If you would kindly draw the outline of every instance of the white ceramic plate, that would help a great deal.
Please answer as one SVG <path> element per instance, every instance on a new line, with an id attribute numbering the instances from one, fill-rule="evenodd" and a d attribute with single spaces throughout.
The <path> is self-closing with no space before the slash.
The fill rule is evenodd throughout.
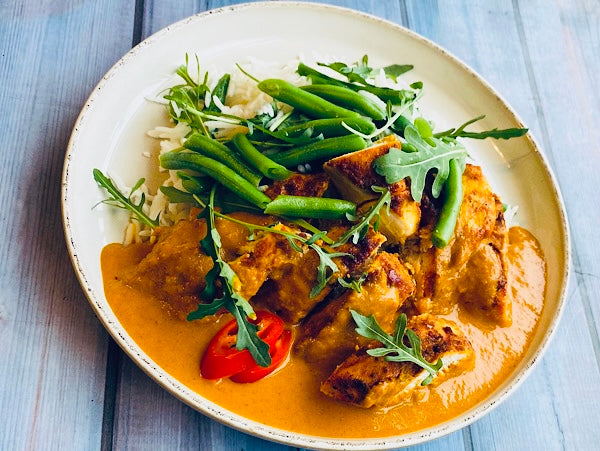
<path id="1" fill-rule="evenodd" d="M 90 96 L 77 121 L 66 154 L 63 177 L 62 206 L 66 239 L 76 273 L 99 319 L 124 350 L 142 369 L 167 390 L 192 407 L 219 421 L 257 436 L 302 447 L 369 449 L 405 446 L 436 438 L 465 426 L 488 412 L 514 390 L 540 358 L 556 326 L 564 303 L 569 267 L 569 242 L 564 207 L 554 178 L 545 160 L 532 138 L 507 141 L 469 141 L 469 152 L 483 167 L 493 188 L 507 203 L 519 205 L 518 222 L 535 234 L 544 249 L 548 263 L 548 283 L 545 309 L 537 332 L 523 362 L 492 396 L 457 418 L 429 429 L 396 437 L 358 440 L 312 437 L 269 427 L 246 419 L 226 410 L 194 393 L 166 373 L 144 354 L 118 322 L 104 296 L 99 256 L 104 245 L 122 240 L 126 217 L 107 208 L 91 209 L 103 196 L 92 179 L 92 168 L 96 167 L 130 184 L 148 173 L 148 159 L 142 156 L 143 151 L 157 144 L 144 135 L 162 119 L 162 107 L 144 100 L 183 62 L 186 53 L 197 54 L 201 63 L 227 67 L 253 56 L 266 60 L 283 62 L 315 52 L 331 54 L 348 61 L 356 61 L 367 53 L 373 66 L 395 63 L 411 63 L 416 65 L 409 78 L 423 81 L 427 90 L 421 105 L 427 116 L 435 119 L 440 130 L 484 113 L 488 116 L 480 127 L 519 127 L 522 123 L 494 90 L 468 67 L 431 42 L 397 25 L 355 11 L 315 4 L 270 2 L 240 5 L 207 12 L 181 21 L 155 34 L 129 52 L 106 74 Z"/>

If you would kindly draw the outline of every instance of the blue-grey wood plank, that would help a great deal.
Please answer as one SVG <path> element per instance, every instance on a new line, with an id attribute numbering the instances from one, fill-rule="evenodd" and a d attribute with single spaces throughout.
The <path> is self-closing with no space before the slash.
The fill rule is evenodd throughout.
<path id="1" fill-rule="evenodd" d="M 129 359 L 124 359 L 120 373 L 120 386 L 116 406 L 118 414 L 115 423 L 114 448 L 119 450 L 130 449 L 150 449 L 154 450 L 193 449 L 228 450 L 236 449 L 273 451 L 291 449 L 287 447 L 273 443 L 239 432 L 210 419 L 187 406 L 169 394 L 151 380 Z"/>
<path id="2" fill-rule="evenodd" d="M 0 109 L 3 121 L 3 141 L 0 151 L 0 262 L 0 339 L 3 345 L 0 355 L 0 449 L 95 449 L 100 447 L 103 410 L 107 335 L 93 314 L 74 275 L 64 244 L 60 212 L 60 179 L 65 148 L 75 119 L 88 94 L 103 74 L 115 62 L 115 56 L 127 50 L 131 40 L 132 13 L 122 1 L 98 2 L 45 1 L 0 2 Z"/>
<path id="3" fill-rule="evenodd" d="M 531 63 L 531 74 L 537 90 L 537 102 L 543 113 L 542 138 L 552 157 L 567 205 L 573 237 L 575 281 L 580 291 L 587 315 L 588 325 L 594 344 L 596 361 L 600 367 L 600 343 L 598 337 L 598 326 L 600 322 L 600 305 L 596 300 L 596 294 L 600 288 L 600 265 L 598 261 L 600 246 L 597 231 L 598 211 L 590 211 L 590 205 L 598 205 L 600 154 L 597 149 L 600 138 L 600 130 L 597 126 L 600 122 L 600 75 L 597 69 L 600 65 L 600 2 L 558 2 L 553 14 L 548 17 L 548 26 L 531 28 L 536 19 L 536 11 L 542 2 L 520 4 L 519 14 L 524 42 L 538 42 L 542 45 L 528 45 Z M 586 180 L 584 189 L 574 180 Z M 554 40 L 558 31 L 562 39 Z"/>
<path id="4" fill-rule="evenodd" d="M 550 7 L 543 1 L 518 4 L 518 19 L 531 63 L 529 76 L 536 91 L 534 98 L 541 112 L 541 130 L 544 146 L 550 153 L 566 203 L 572 233 L 574 273 L 572 281 L 575 288 L 574 315 L 565 315 L 562 332 L 565 340 L 559 340 L 550 351 L 545 361 L 548 367 L 548 383 L 554 394 L 554 407 L 565 446 L 570 449 L 594 449 L 600 440 L 600 411 L 600 384 L 589 384 L 592 380 L 600 381 L 600 345 L 598 337 L 600 329 L 600 306 L 596 300 L 600 287 L 600 245 L 596 225 L 600 219 L 599 211 L 590 206 L 599 205 L 600 174 L 600 153 L 597 146 L 600 139 L 600 130 L 594 124 L 600 123 L 600 96 L 598 91 L 600 60 L 600 2 L 556 2 Z M 540 20 L 538 11 L 543 7 L 545 28 L 533 26 Z M 585 337 L 590 344 L 580 347 L 581 342 L 572 336 Z M 573 348 L 584 351 L 573 357 Z M 583 187 L 579 180 L 586 180 Z M 575 375 L 572 368 L 577 368 Z"/>

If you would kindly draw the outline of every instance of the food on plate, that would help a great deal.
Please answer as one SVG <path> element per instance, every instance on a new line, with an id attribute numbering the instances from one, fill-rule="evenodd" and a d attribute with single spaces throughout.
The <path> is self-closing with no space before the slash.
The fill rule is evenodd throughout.
<path id="1" fill-rule="evenodd" d="M 420 368 L 409 361 L 386 360 L 381 353 L 376 354 L 372 352 L 383 348 L 363 349 L 355 352 L 342 362 L 321 386 L 321 391 L 335 399 L 368 408 L 375 405 L 384 407 L 396 405 L 404 401 L 410 401 L 412 393 L 432 375 L 425 369 Z M 408 327 L 420 341 L 424 359 L 429 362 L 440 362 L 439 368 L 434 368 L 435 381 L 437 385 L 444 379 L 471 369 L 474 356 L 472 345 L 454 323 L 429 314 L 412 316 Z M 406 327 L 406 318 L 402 317 L 399 327 Z M 402 340 L 398 340 L 396 346 L 403 346 Z M 393 338 L 384 337 L 387 342 L 393 341 Z M 358 321 L 366 321 L 363 317 Z M 398 335 L 403 338 L 402 332 Z M 371 335 L 370 330 L 366 334 Z"/>
<path id="2" fill-rule="evenodd" d="M 177 70 L 180 81 L 160 95 L 171 124 L 148 132 L 160 142 L 158 188 L 150 190 L 143 178 L 127 193 L 97 168 L 92 175 L 109 196 L 104 202 L 127 209 L 132 215 L 122 244 L 107 245 L 101 256 L 107 300 L 130 335 L 161 367 L 200 394 L 230 410 L 269 425 L 315 435 L 355 437 L 387 436 L 424 428 L 454 417 L 488 396 L 517 365 L 528 346 L 544 304 L 545 264 L 542 250 L 529 231 L 507 225 L 504 205 L 477 164 L 468 157 L 466 139 L 507 139 L 522 136 L 527 129 L 466 130 L 483 116 L 440 132 L 418 107 L 425 88 L 420 81 L 404 82 L 414 67 L 394 64 L 375 70 L 365 56 L 359 63 L 296 64 L 292 71 L 268 65 L 246 66 L 218 77 L 197 67 L 193 76 L 188 63 Z M 337 428 L 329 419 L 337 418 L 346 428 Z"/>

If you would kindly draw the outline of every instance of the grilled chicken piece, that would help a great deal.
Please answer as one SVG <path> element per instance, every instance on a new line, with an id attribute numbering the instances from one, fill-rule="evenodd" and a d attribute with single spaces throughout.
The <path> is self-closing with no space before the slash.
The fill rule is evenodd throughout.
<path id="1" fill-rule="evenodd" d="M 124 282 L 142 291 L 150 293 L 162 300 L 170 313 L 183 318 L 197 307 L 199 294 L 205 286 L 205 276 L 213 265 L 212 259 L 204 254 L 199 245 L 200 240 L 206 236 L 206 225 L 204 220 L 193 219 L 180 221 L 172 227 L 159 227 L 155 231 L 156 242 L 145 258 L 128 273 L 123 276 Z M 247 243 L 248 231 L 245 227 L 225 220 L 217 219 L 216 225 L 222 239 L 223 258 L 228 261 L 237 257 L 240 247 Z M 235 213 L 231 215 L 247 222 L 265 225 L 272 222 L 272 218 L 257 216 L 245 213 Z"/>
<path id="2" fill-rule="evenodd" d="M 394 135 L 385 138 L 369 148 L 341 156 L 328 161 L 323 167 L 330 176 L 337 189 L 342 193 L 343 197 L 352 201 L 365 208 L 376 200 L 379 195 L 371 190 L 372 185 L 381 186 L 386 186 L 385 180 L 372 169 L 372 165 L 375 160 L 388 152 L 391 147 L 400 148 L 401 144 Z M 388 239 L 390 243 L 404 243 L 406 239 L 417 232 L 421 214 L 419 204 L 412 199 L 407 181 L 403 180 L 388 186 L 391 196 L 390 213 L 385 209 L 380 212 L 380 230 Z"/>
<path id="3" fill-rule="evenodd" d="M 329 294 L 338 277 L 342 277 L 349 273 L 358 271 L 368 263 L 377 252 L 379 248 L 385 241 L 385 237 L 371 229 L 364 238 L 356 245 L 348 243 L 336 248 L 335 251 L 349 253 L 352 257 L 333 258 L 339 270 L 332 278 L 330 283 L 317 295 L 311 298 L 310 293 L 312 289 L 317 283 L 317 270 L 319 259 L 316 253 L 311 250 L 304 253 L 299 260 L 272 269 L 269 275 L 269 279 L 257 295 L 256 300 L 279 315 L 286 321 L 292 323 L 298 323 L 318 304 Z M 347 228 L 338 227 L 331 230 L 329 236 L 336 240 Z"/>
<path id="4" fill-rule="evenodd" d="M 307 361 L 319 363 L 323 366 L 328 365 L 332 368 L 353 352 L 357 347 L 366 345 L 368 340 L 355 333 L 355 326 L 350 313 L 351 308 L 364 315 L 375 315 L 382 327 L 388 331 L 392 330 L 398 309 L 409 295 L 414 292 L 414 281 L 396 255 L 382 252 L 373 259 L 367 270 L 367 280 L 362 284 L 361 293 L 350 290 L 328 302 L 324 308 L 310 316 L 301 327 L 301 331 L 296 343 L 296 349 Z"/>
<path id="5" fill-rule="evenodd" d="M 472 311 L 476 311 L 502 326 L 509 326 L 512 321 L 512 304 L 507 291 L 508 285 L 508 275 L 506 257 L 506 252 L 508 237 L 503 214 L 503 208 L 499 200 L 496 201 L 497 217 L 495 227 L 489 242 L 484 241 L 470 258 L 465 268 L 462 272 L 458 286 L 459 297 L 462 304 Z"/>
<path id="6" fill-rule="evenodd" d="M 184 220 L 171 227 L 160 227 L 155 230 L 157 241 L 148 254 L 132 271 L 123 277 L 124 282 L 144 292 L 151 293 L 163 301 L 164 305 L 172 315 L 183 317 L 196 308 L 198 301 L 197 295 L 205 287 L 204 278 L 213 265 L 212 259 L 201 252 L 198 245 L 199 241 L 206 235 L 206 225 L 204 221 L 196 220 L 190 221 Z"/>
<path id="7" fill-rule="evenodd" d="M 293 174 L 288 178 L 281 181 L 276 181 L 266 189 L 265 194 L 273 200 L 279 195 L 309 196 L 310 197 L 322 197 L 329 185 L 329 176 L 323 172 L 318 174 Z"/>
<path id="8" fill-rule="evenodd" d="M 312 253 L 306 246 L 302 247 L 303 251 L 299 252 L 293 248 L 284 236 L 271 233 L 264 233 L 261 238 L 248 242 L 242 249 L 243 255 L 228 263 L 239 279 L 239 286 L 234 286 L 235 290 L 246 299 L 251 299 L 259 290 L 268 278 L 281 271 L 282 267 L 298 265 L 304 258 L 305 254 Z M 278 224 L 272 228 L 294 233 L 294 230 L 282 224 Z"/>
<path id="9" fill-rule="evenodd" d="M 321 392 L 337 400 L 368 408 L 373 406 L 388 407 L 411 401 L 413 397 L 422 389 L 421 382 L 430 374 L 412 362 L 390 362 L 380 357 L 373 357 L 367 354 L 366 349 L 361 349 L 346 359 L 329 377 L 321 386 Z M 474 362 L 474 352 L 470 343 L 454 323 L 428 314 L 412 317 L 407 325 L 420 338 L 423 357 L 429 362 L 434 363 L 441 357 L 443 366 L 431 384 L 425 387 L 431 387 L 471 369 Z"/>
<path id="10" fill-rule="evenodd" d="M 493 192 L 478 166 L 468 164 L 463 175 L 463 199 L 453 238 L 444 249 L 434 248 L 429 237 L 435 221 L 428 221 L 429 225 L 419 231 L 419 239 L 409 241 L 402 251 L 402 258 L 412 270 L 417 287 L 413 302 L 419 313 L 445 314 L 460 300 L 472 308 L 476 306 L 502 325 L 510 323 L 510 303 L 506 291 L 507 269 L 504 257 L 506 245 L 506 228 L 504 222 L 502 204 Z"/>

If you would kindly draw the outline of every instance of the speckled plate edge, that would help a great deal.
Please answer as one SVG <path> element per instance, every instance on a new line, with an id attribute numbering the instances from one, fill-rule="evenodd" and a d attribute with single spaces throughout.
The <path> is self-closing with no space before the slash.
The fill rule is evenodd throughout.
<path id="1" fill-rule="evenodd" d="M 210 15 L 219 14 L 236 14 L 248 9 L 295 7 L 310 8 L 317 14 L 320 10 L 328 10 L 340 15 L 350 15 L 391 28 L 427 45 L 448 60 L 473 77 L 498 100 L 501 105 L 518 123 L 523 123 L 506 102 L 485 80 L 459 59 L 431 41 L 399 25 L 377 17 L 350 9 L 327 5 L 301 2 L 257 2 L 225 7 L 204 12 L 179 21 L 154 34 L 127 53 L 110 69 L 91 93 L 76 122 L 66 152 L 62 180 L 61 206 L 67 247 L 78 279 L 96 314 L 106 329 L 133 361 L 145 372 L 168 391 L 186 404 L 214 419 L 236 429 L 263 438 L 284 444 L 317 449 L 353 449 L 358 450 L 395 448 L 413 445 L 438 438 L 467 426 L 495 408 L 519 387 L 542 357 L 556 330 L 565 305 L 571 267 L 569 230 L 564 204 L 555 176 L 542 152 L 532 136 L 528 133 L 531 148 L 542 164 L 547 176 L 552 182 L 553 194 L 558 205 L 564 243 L 563 259 L 565 263 L 560 286 L 560 292 L 556 314 L 538 348 L 527 362 L 525 367 L 508 385 L 466 413 L 437 426 L 416 432 L 392 437 L 368 439 L 337 439 L 311 436 L 269 427 L 235 414 L 203 398 L 167 374 L 142 351 L 116 320 L 104 298 L 104 293 L 98 293 L 91 288 L 78 255 L 78 249 L 73 237 L 67 204 L 70 195 L 69 186 L 72 153 L 76 139 L 89 107 L 100 93 L 105 83 L 142 48 L 160 39 L 164 35 L 175 31 L 191 22 L 199 22 Z"/>

